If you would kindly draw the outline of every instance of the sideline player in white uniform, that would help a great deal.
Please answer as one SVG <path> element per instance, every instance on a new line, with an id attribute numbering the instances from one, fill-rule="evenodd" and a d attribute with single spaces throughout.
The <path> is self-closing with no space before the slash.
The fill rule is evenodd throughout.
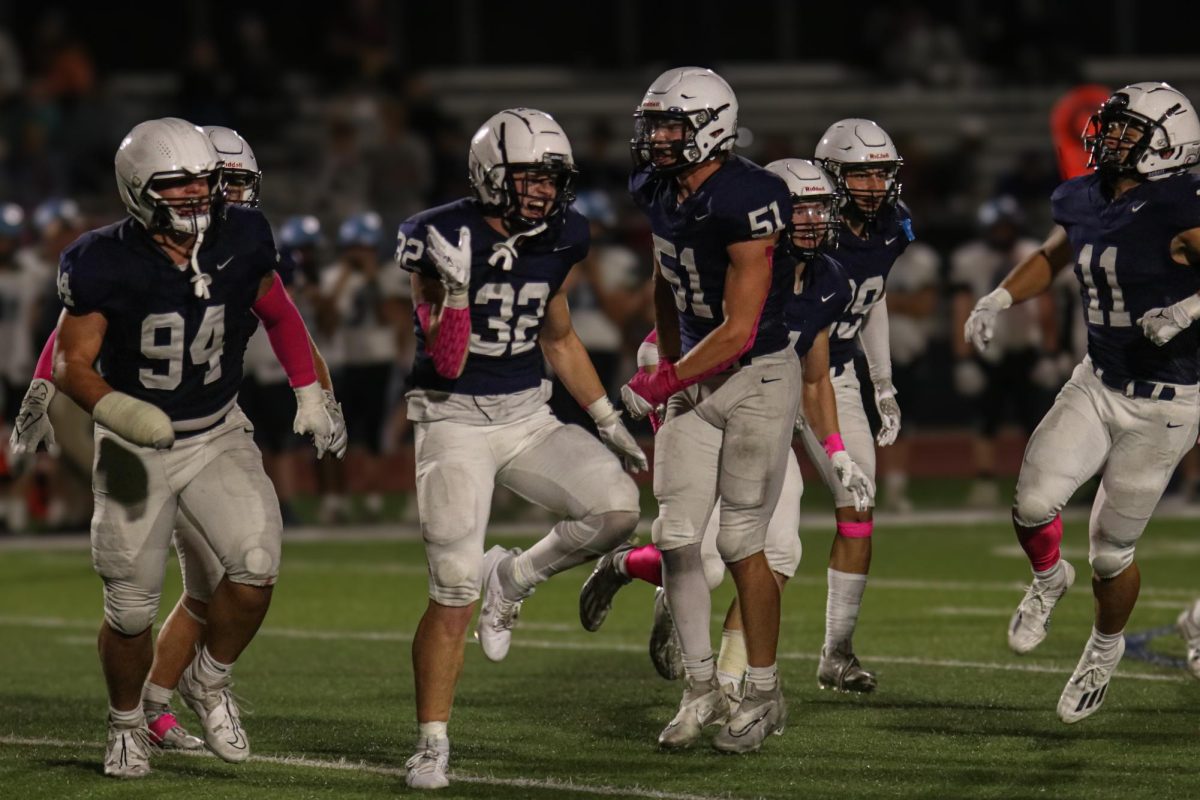
<path id="1" fill-rule="evenodd" d="M 1012 511 L 1015 529 L 1035 576 L 1011 620 L 1007 639 L 1014 652 L 1029 653 L 1046 637 L 1052 610 L 1074 581 L 1075 569 L 1060 557 L 1062 523 L 1059 512 L 1080 485 L 1097 473 L 1101 477 L 1089 523 L 1089 555 L 1096 606 L 1095 622 L 1081 658 L 1060 697 L 1057 710 L 1061 721 L 1073 724 L 1099 710 L 1125 647 L 1123 632 L 1141 587 L 1134 549 L 1179 460 L 1195 444 L 1199 415 L 1197 350 L 1200 346 L 1200 295 L 1200 178 L 1186 171 L 1200 161 L 1200 125 L 1191 101 L 1166 83 L 1130 84 L 1108 98 L 1089 122 L 1083 137 L 1094 173 L 1064 181 L 1051 196 L 1052 214 L 1058 225 L 1040 249 L 1013 269 L 996 290 L 978 301 L 964 332 L 981 353 L 989 345 L 999 311 L 1047 292 L 1055 273 L 1073 265 L 1087 317 L 1088 351 L 1027 444 Z"/>
<path id="2" fill-rule="evenodd" d="M 813 163 L 800 159 L 783 159 L 765 167 L 786 180 L 794 207 L 788 237 L 776 252 L 776 259 L 794 270 L 794 283 L 784 313 L 793 347 L 801 359 L 803 382 L 803 417 L 797 419 L 797 430 L 806 417 L 825 442 L 839 435 L 834 393 L 828 365 L 829 327 L 843 313 L 852 296 L 847 277 L 828 251 L 835 245 L 840 202 L 832 179 Z M 662 553 L 653 543 L 636 548 L 625 544 L 601 560 L 580 593 L 580 617 L 585 630 L 596 631 L 604 621 L 616 592 L 635 577 L 662 587 Z M 798 531 L 803 482 L 795 453 L 789 449 L 781 493 L 767 528 L 764 552 L 780 589 L 794 576 L 802 555 Z M 739 604 L 736 596 L 727 613 L 717 663 L 717 678 L 733 705 L 740 700 L 748 660 Z M 678 637 L 661 587 L 657 592 L 649 654 L 659 674 L 667 679 L 677 679 L 683 672 Z M 721 503 L 719 499 L 701 541 L 705 575 L 710 590 L 720 585 L 726 569 L 716 546 Z M 866 477 L 843 450 L 841 456 L 834 454 L 842 481 L 864 509 L 871 489 Z M 653 332 L 638 350 L 639 367 L 649 372 L 658 367 L 658 350 Z"/>
<path id="3" fill-rule="evenodd" d="M 407 399 L 410 420 L 415 424 L 418 508 L 429 568 L 429 602 L 414 637 L 413 654 L 419 736 L 415 754 L 408 761 L 407 785 L 423 789 L 446 787 L 449 750 L 447 726 L 464 656 L 464 635 L 482 588 L 484 599 L 476 633 L 485 656 L 496 662 L 506 657 L 519 607 L 539 582 L 608 551 L 631 534 L 639 518 L 638 491 L 620 463 L 645 470 L 646 458 L 607 397 L 583 346 L 572 329 L 566 297 L 559 290 L 573 266 L 585 258 L 589 244 L 588 221 L 570 207 L 576 171 L 569 142 L 558 123 L 541 111 L 516 107 L 494 115 L 473 135 L 468 162 L 474 196 L 417 214 L 400 226 L 396 259 L 412 275 L 418 346 Z M 483 554 L 493 489 L 498 484 L 566 518 L 526 552 L 495 547 Z M 603 444 L 578 426 L 564 425 L 551 414 L 543 360 L 548 361 L 567 389 L 595 420 Z"/>
<path id="4" fill-rule="evenodd" d="M 100 634 L 100 652 L 111 699 L 105 773 L 124 778 L 147 774 L 150 737 L 141 697 L 153 653 L 150 629 L 157 611 L 168 543 L 178 515 L 187 519 L 176 538 L 190 595 L 209 596 L 205 629 L 180 600 L 166 631 L 179 672 L 186 667 L 180 691 L 202 720 L 207 745 L 227 761 L 244 761 L 250 750 L 229 690 L 233 663 L 253 636 L 266 612 L 279 564 L 279 507 L 236 401 L 246 338 L 261 319 L 297 391 L 297 432 L 311 433 L 320 451 L 330 446 L 336 431 L 323 390 L 330 388 L 303 325 L 273 269 L 277 257 L 268 225 L 257 211 L 224 205 L 220 155 L 202 130 L 182 120 L 171 118 L 140 123 L 123 141 L 116 157 L 117 184 L 130 217 L 84 235 L 62 254 L 58 291 L 67 311 L 43 356 L 53 353 L 55 384 L 96 420 L 95 508 L 92 527 L 93 562 L 105 585 L 105 621 Z M 27 424 L 13 445 L 33 449 L 50 431 L 44 415 L 55 386 L 39 377 L 22 405 Z M 188 567 L 185 550 L 197 556 L 203 575 Z M 194 661 L 188 643 L 205 638 Z M 231 494 L 233 482 L 245 489 Z"/>
<path id="5" fill-rule="evenodd" d="M 873 488 L 866 509 L 858 509 L 853 495 L 843 487 L 817 436 L 810 430 L 803 431 L 802 440 L 813 464 L 817 467 L 835 499 L 836 532 L 829 559 L 825 637 L 817 669 L 818 686 L 839 691 L 870 692 L 878 685 L 874 673 L 862 668 L 854 652 L 853 638 L 870 567 L 875 475 L 875 447 L 893 444 L 900 430 L 900 412 L 892 379 L 885 281 L 895 261 L 914 238 L 908 209 L 899 201 L 901 187 L 897 176 L 902 160 L 887 132 L 871 120 L 850 118 L 831 124 L 816 147 L 815 160 L 834 176 L 844 200 L 837 258 L 851 280 L 853 302 L 830 332 L 830 362 L 840 424 L 851 459 L 864 470 Z M 878 437 L 873 439 L 863 405 L 854 359 L 860 344 L 866 357 L 881 425 Z"/>
<path id="6" fill-rule="evenodd" d="M 780 493 L 800 391 L 798 360 L 789 345 L 783 313 L 794 271 L 772 258 L 776 243 L 792 211 L 787 185 L 777 176 L 731 153 L 737 133 L 737 100 L 728 84 L 711 70 L 691 67 L 668 70 L 652 83 L 637 109 L 630 188 L 634 201 L 648 217 L 654 238 L 656 326 L 660 363 L 654 373 L 639 372 L 621 392 L 627 408 L 642 417 L 666 403 L 665 420 L 656 437 L 654 489 L 660 508 L 652 536 L 662 553 L 664 585 L 679 635 L 687 684 L 676 715 L 658 737 L 662 748 L 684 748 L 697 741 L 706 725 L 722 725 L 712 744 L 725 752 L 750 752 L 786 724 L 786 708 L 776 665 L 780 602 L 779 591 L 764 553 L 766 529 Z M 718 496 L 723 500 L 716 546 L 734 577 L 742 603 L 749 664 L 744 701 L 734 714 L 716 679 L 710 634 L 711 599 L 701 555 L 703 535 Z"/>

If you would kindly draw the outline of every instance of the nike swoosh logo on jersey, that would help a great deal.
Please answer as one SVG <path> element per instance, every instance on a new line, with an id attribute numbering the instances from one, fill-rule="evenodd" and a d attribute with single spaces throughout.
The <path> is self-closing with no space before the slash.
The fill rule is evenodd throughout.
<path id="1" fill-rule="evenodd" d="M 554 248 L 552 252 L 556 253 L 566 251 L 571 249 L 572 245 L 565 245 L 558 247 Z"/>
<path id="2" fill-rule="evenodd" d="M 1167 423 L 1167 428 L 1172 429 L 1179 428 L 1183 426 L 1182 424 L 1175 424 Z"/>
<path id="3" fill-rule="evenodd" d="M 698 212 L 693 216 L 694 221 L 702 221 L 710 216 L 711 212 L 712 211 L 706 210 L 703 212 Z"/>
<path id="4" fill-rule="evenodd" d="M 782 380 L 781 378 L 769 379 L 764 377 L 760 379 L 762 384 L 766 384 Z"/>
<path id="5" fill-rule="evenodd" d="M 230 257 L 223 262 L 217 265 L 217 269 L 218 271 L 222 270 L 232 261 L 234 257 Z"/>
<path id="6" fill-rule="evenodd" d="M 1131 212 L 1136 213 L 1144 206 L 1145 206 L 1147 201 L 1141 201 L 1143 202 L 1133 204 L 1131 207 Z"/>
<path id="7" fill-rule="evenodd" d="M 832 293 L 824 297 L 823 295 L 821 298 L 821 302 L 826 302 L 832 298 L 836 295 L 836 293 Z"/>
<path id="8" fill-rule="evenodd" d="M 889 246 L 895 241 L 899 238 L 899 236 L 895 236 L 893 237 L 885 240 L 885 246 Z"/>

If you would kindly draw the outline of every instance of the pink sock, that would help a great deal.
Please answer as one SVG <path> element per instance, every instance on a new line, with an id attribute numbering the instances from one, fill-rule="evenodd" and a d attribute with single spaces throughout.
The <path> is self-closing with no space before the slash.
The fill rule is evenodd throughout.
<path id="1" fill-rule="evenodd" d="M 849 538 L 866 538 L 871 537 L 873 530 L 873 521 L 869 520 L 864 522 L 837 522 L 836 528 L 839 535 Z"/>
<path id="2" fill-rule="evenodd" d="M 657 586 L 662 586 L 662 556 L 657 547 L 651 543 L 629 551 L 625 559 L 625 571 L 627 575 Z"/>
<path id="3" fill-rule="evenodd" d="M 1043 572 L 1054 566 L 1060 559 L 1060 545 L 1063 533 L 1061 517 L 1057 515 L 1048 523 L 1033 527 L 1025 527 L 1014 521 L 1014 526 L 1021 546 L 1026 553 L 1034 571 Z"/>

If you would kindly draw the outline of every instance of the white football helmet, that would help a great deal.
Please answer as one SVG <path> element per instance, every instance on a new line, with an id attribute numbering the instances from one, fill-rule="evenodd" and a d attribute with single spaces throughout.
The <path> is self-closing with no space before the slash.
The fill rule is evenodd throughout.
<path id="1" fill-rule="evenodd" d="M 1127 175 L 1156 180 L 1186 169 L 1200 162 L 1200 121 L 1192 104 L 1187 97 L 1166 83 L 1141 82 L 1127 85 L 1110 96 L 1090 119 L 1083 134 L 1084 146 L 1090 154 L 1088 165 L 1109 176 Z M 1140 135 L 1134 140 L 1127 135 L 1135 129 Z"/>
<path id="2" fill-rule="evenodd" d="M 637 168 L 649 167 L 658 174 L 671 175 L 731 150 L 737 137 L 738 104 L 735 94 L 727 82 L 712 70 L 695 67 L 682 67 L 666 71 L 652 83 L 635 112 L 635 133 L 630 146 Z M 674 127 L 683 126 L 677 137 L 670 128 Z"/>
<path id="3" fill-rule="evenodd" d="M 234 130 L 223 126 L 205 126 L 201 129 L 208 135 L 223 162 L 226 201 L 231 204 L 258 208 L 260 201 L 261 180 L 262 174 L 255 156 L 248 142 Z"/>
<path id="4" fill-rule="evenodd" d="M 115 173 L 120 196 L 129 213 L 149 230 L 170 230 L 190 234 L 200 234 L 208 229 L 215 214 L 219 213 L 222 201 L 222 162 L 209 137 L 197 126 L 182 119 L 169 117 L 142 122 L 133 128 L 121 143 L 115 157 Z M 168 199 L 159 192 L 169 185 L 191 182 L 197 178 L 207 179 L 207 195 Z"/>
<path id="5" fill-rule="evenodd" d="M 899 198 L 901 187 L 896 175 L 903 162 L 891 138 L 883 128 L 873 121 L 859 118 L 849 118 L 833 123 L 823 134 L 815 152 L 815 160 L 835 178 L 846 210 L 855 213 L 869 221 L 875 218 L 881 210 L 895 205 Z M 851 171 L 882 168 L 885 172 L 884 187 L 878 191 L 861 189 L 851 192 L 846 184 L 846 174 Z"/>
<path id="6" fill-rule="evenodd" d="M 805 159 L 789 158 L 770 162 L 765 169 L 783 178 L 786 183 L 793 202 L 793 214 L 789 226 L 791 246 L 796 255 L 805 260 L 810 259 L 821 246 L 836 247 L 836 236 L 839 222 L 840 196 L 835 180 L 823 169 L 813 162 Z"/>
<path id="7" fill-rule="evenodd" d="M 574 186 L 577 174 L 570 143 L 563 129 L 549 114 L 535 109 L 513 108 L 499 112 L 484 123 L 472 137 L 468 160 L 470 184 L 486 212 L 501 216 L 511 227 L 529 229 L 560 219 L 574 199 Z M 514 178 L 517 173 L 533 179 L 518 186 Z M 546 187 L 547 179 L 553 182 L 554 191 L 535 188 L 540 185 Z"/>

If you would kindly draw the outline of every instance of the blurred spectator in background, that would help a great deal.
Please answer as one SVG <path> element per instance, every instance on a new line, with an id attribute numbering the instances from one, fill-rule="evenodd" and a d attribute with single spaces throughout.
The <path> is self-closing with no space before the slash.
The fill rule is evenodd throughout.
<path id="1" fill-rule="evenodd" d="M 605 117 L 596 117 L 589 122 L 587 136 L 575 153 L 576 161 L 579 171 L 579 185 L 581 190 L 596 189 L 610 194 L 625 193 L 629 174 L 628 141 L 616 135 L 609 119 Z"/>
<path id="2" fill-rule="evenodd" d="M 370 203 L 383 219 L 386 230 L 392 231 L 406 218 L 428 207 L 428 197 L 433 184 L 433 164 L 429 146 L 409 128 L 408 108 L 400 99 L 388 97 L 378 99 L 378 115 L 381 128 L 378 140 L 371 148 L 366 159 L 371 182 Z"/>
<path id="3" fill-rule="evenodd" d="M 16 255 L 25 231 L 25 216 L 21 207 L 13 203 L 0 203 L 0 402 L 3 424 L 0 429 L 0 524 L 12 532 L 24 531 L 28 523 L 24 493 L 25 481 L 17 478 L 15 466 L 4 457 L 10 430 L 29 382 L 33 364 L 32 320 L 38 288 L 36 276 L 20 268 Z"/>
<path id="4" fill-rule="evenodd" d="M 1015 265 L 1037 250 L 1041 242 L 1023 235 L 1024 216 L 1015 198 L 1000 197 L 982 204 L 978 213 L 979 237 L 959 247 L 951 256 L 950 286 L 953 293 L 953 320 L 951 331 L 955 363 L 954 382 L 957 392 L 975 407 L 976 435 L 974 442 L 975 480 L 966 502 L 973 507 L 992 507 L 999 504 L 1000 496 L 996 478 L 995 436 L 1011 412 L 1027 437 L 1049 407 L 1051 395 L 1064 382 L 1055 354 L 1058 341 L 1055 306 L 1052 293 L 1043 294 L 1036 302 L 1024 303 L 998 319 L 993 342 L 985 354 L 980 357 L 963 337 L 964 324 L 976 301 L 996 287 Z"/>
<path id="5" fill-rule="evenodd" d="M 294 116 L 294 100 L 287 94 L 283 70 L 276 57 L 269 35 L 269 29 L 263 18 L 256 12 L 248 11 L 241 14 L 234 26 L 234 48 L 227 59 L 236 89 L 235 108 L 239 128 L 246 137 L 254 141 L 268 141 L 272 135 L 279 131 L 281 124 Z"/>
<path id="6" fill-rule="evenodd" d="M 67 198 L 51 198 L 38 205 L 33 214 L 33 225 L 36 239 L 18 252 L 17 258 L 21 268 L 33 277 L 38 287 L 33 318 L 33 344 L 35 348 L 46 340 L 57 323 L 61 306 L 57 293 L 57 276 L 60 253 L 87 229 L 87 222 L 75 200 Z"/>
<path id="7" fill-rule="evenodd" d="M 384 425 L 388 418 L 387 398 L 401 337 L 412 335 L 410 315 L 404 312 L 411 299 L 405 274 L 390 262 L 382 263 L 381 255 L 386 239 L 380 217 L 373 211 L 350 216 L 340 224 L 337 240 L 339 260 L 322 273 L 322 288 L 344 357 L 336 395 L 342 403 L 349 437 L 348 461 L 355 460 L 366 487 L 365 508 L 369 518 L 378 519 L 383 509 L 382 493 L 386 478 L 381 459 Z M 331 521 L 347 514 L 346 498 L 334 494 L 322 499 L 322 517 Z"/>
<path id="8" fill-rule="evenodd" d="M 393 28 L 389 15 L 389 5 L 381 0 L 350 0 L 336 6 L 334 19 L 328 23 L 328 32 L 326 49 L 330 67 L 327 74 L 339 84 L 378 82 L 393 66 L 395 48 L 390 35 Z"/>
<path id="9" fill-rule="evenodd" d="M 370 169 L 362 153 L 359 130 L 354 121 L 340 110 L 329 120 L 327 145 L 320 150 L 322 162 L 314 166 L 316 174 L 310 188 L 306 207 L 323 220 L 342 220 L 365 211 L 368 207 L 371 184 Z"/>
<path id="10" fill-rule="evenodd" d="M 960 33 L 953 25 L 934 16 L 933 12 L 918 3 L 907 3 L 897 6 L 889 24 L 883 25 L 887 31 L 888 45 L 881 50 L 885 77 L 890 80 L 911 87 L 962 87 L 974 85 L 980 78 L 980 69 L 968 56 Z"/>
<path id="11" fill-rule="evenodd" d="M 883 507 L 903 514 L 913 509 L 908 495 L 908 485 L 911 437 L 919 428 L 922 409 L 929 398 L 934 379 L 932 366 L 926 357 L 936 323 L 934 318 L 938 308 L 941 258 L 935 249 L 923 241 L 918 240 L 911 243 L 894 265 L 887 279 L 886 298 L 889 322 L 893 380 L 898 394 L 907 409 L 904 426 L 893 446 L 879 449 L 884 487 Z"/>
<path id="12" fill-rule="evenodd" d="M 217 43 L 209 37 L 198 37 L 190 42 L 187 48 L 185 60 L 181 69 L 179 95 L 177 99 L 177 107 L 181 116 L 189 120 L 201 120 L 206 124 L 233 127 L 234 88 L 232 79 L 223 62 Z"/>
<path id="13" fill-rule="evenodd" d="M 1039 233 L 1048 232 L 1052 226 L 1049 198 L 1060 181 L 1050 149 L 1026 149 L 1020 153 L 1014 167 L 1000 174 L 997 180 L 995 196 L 1010 196 L 1018 202 L 1026 217 L 1027 229 Z"/>

